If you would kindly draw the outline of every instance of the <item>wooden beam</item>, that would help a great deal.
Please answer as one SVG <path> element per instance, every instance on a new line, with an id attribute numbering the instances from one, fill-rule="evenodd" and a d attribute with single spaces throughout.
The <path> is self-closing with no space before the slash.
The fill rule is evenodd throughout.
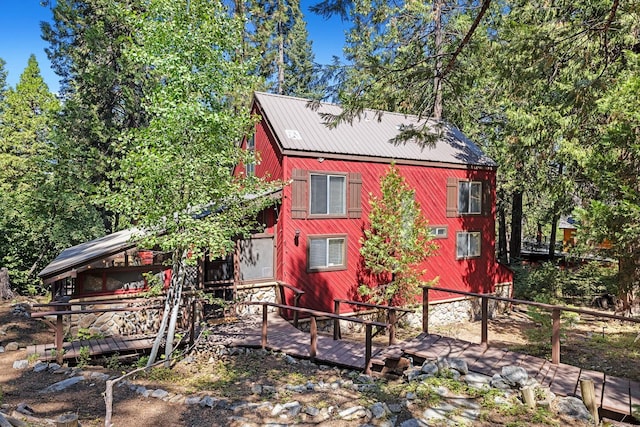
<path id="1" fill-rule="evenodd" d="M 560 316 L 561 310 L 558 308 L 554 308 L 552 311 L 552 364 L 556 365 L 560 363 Z"/>

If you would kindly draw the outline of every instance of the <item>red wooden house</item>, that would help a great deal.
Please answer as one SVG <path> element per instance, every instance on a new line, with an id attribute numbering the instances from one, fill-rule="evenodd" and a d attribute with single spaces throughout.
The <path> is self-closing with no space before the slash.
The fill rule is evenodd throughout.
<path id="1" fill-rule="evenodd" d="M 323 103 L 317 108 L 310 108 L 309 100 L 256 92 L 253 103 L 253 112 L 261 117 L 254 136 L 243 142 L 245 148 L 255 152 L 256 164 L 240 165 L 237 172 L 291 182 L 283 190 L 281 203 L 268 222 L 267 235 L 272 235 L 274 248 L 273 278 L 288 283 L 305 291 L 301 306 L 332 312 L 334 298 L 354 299 L 357 295 L 358 277 L 361 264 L 359 249 L 364 227 L 368 227 L 369 193 L 379 194 L 380 180 L 393 160 L 413 189 L 440 247 L 437 254 L 426 262 L 426 281 L 439 276 L 438 286 L 476 292 L 493 292 L 495 285 L 513 282 L 511 272 L 497 263 L 495 255 L 495 185 L 497 165 L 457 129 L 397 113 L 384 113 L 380 116 L 366 110 L 359 119 L 330 128 L 324 124 L 322 114 L 338 114 L 340 107 Z M 416 142 L 390 143 L 404 127 L 424 125 L 433 133 L 435 143 L 430 147 Z"/>

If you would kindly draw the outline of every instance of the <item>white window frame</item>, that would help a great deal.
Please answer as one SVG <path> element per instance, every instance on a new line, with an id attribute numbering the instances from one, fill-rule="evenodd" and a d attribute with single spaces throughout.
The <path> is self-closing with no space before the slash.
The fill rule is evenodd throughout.
<path id="1" fill-rule="evenodd" d="M 478 215 L 482 213 L 482 198 L 483 190 L 481 181 L 458 181 L 458 214 L 463 215 Z M 473 202 L 474 198 L 477 202 L 477 209 L 473 209 Z M 475 198 L 472 195 L 474 187 L 477 189 L 477 194 Z M 465 203 L 468 208 L 463 209 Z M 462 188 L 466 186 L 466 190 Z M 466 199 L 466 203 L 463 202 Z"/>
<path id="2" fill-rule="evenodd" d="M 343 174 L 337 174 L 319 173 L 311 172 L 309 178 L 309 216 L 337 216 L 341 217 L 346 216 L 347 192 L 347 176 Z M 313 200 L 314 199 L 313 182 L 313 177 L 324 177 L 326 181 L 326 204 L 324 212 L 314 212 L 313 209 L 314 205 Z M 330 187 L 332 178 L 342 179 L 342 199 L 340 203 L 343 209 L 339 212 L 331 212 L 332 199 L 331 198 L 331 189 Z"/>
<path id="3" fill-rule="evenodd" d="M 478 231 L 462 231 L 456 233 L 456 255 L 457 259 L 477 258 L 481 256 L 481 248 L 482 244 L 481 233 Z M 472 253 L 473 247 L 472 242 L 472 238 L 477 239 L 476 251 Z"/>
<path id="4" fill-rule="evenodd" d="M 448 236 L 448 226 L 444 225 L 436 225 L 430 227 L 430 233 L 433 239 L 446 239 Z"/>
<path id="5" fill-rule="evenodd" d="M 254 161 L 245 165 L 245 170 L 246 176 L 254 176 L 255 174 L 255 165 L 256 167 L 255 158 L 255 136 L 253 135 L 249 137 L 248 136 L 246 143 L 246 148 L 248 152 L 250 152 L 254 159 Z"/>
<path id="6" fill-rule="evenodd" d="M 322 235 L 320 236 L 309 236 L 307 243 L 307 271 L 311 272 L 318 271 L 322 271 L 343 270 L 347 268 L 347 235 Z M 311 265 L 312 256 L 311 252 L 313 247 L 312 241 L 325 241 L 325 246 L 324 263 L 321 265 Z M 329 262 L 330 256 L 330 241 L 342 241 L 341 263 L 333 263 Z"/>

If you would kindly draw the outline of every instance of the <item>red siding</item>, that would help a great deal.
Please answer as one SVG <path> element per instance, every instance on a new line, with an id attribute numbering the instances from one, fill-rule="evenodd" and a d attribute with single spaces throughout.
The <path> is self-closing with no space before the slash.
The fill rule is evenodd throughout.
<path id="1" fill-rule="evenodd" d="M 304 306 L 332 312 L 334 298 L 358 299 L 358 272 L 361 262 L 359 251 L 363 228 L 367 225 L 369 210 L 369 193 L 379 195 L 380 178 L 389 170 L 389 164 L 297 157 L 285 157 L 280 154 L 267 125 L 263 121 L 256 126 L 256 150 L 261 153 L 261 164 L 256 167 L 256 175 L 277 179 L 290 180 L 294 169 L 319 172 L 360 173 L 362 179 L 360 199 L 362 208 L 361 218 L 291 218 L 291 184 L 284 188 L 277 228 L 276 278 L 304 290 L 305 294 L 300 303 Z M 502 268 L 496 263 L 494 250 L 495 244 L 495 170 L 454 169 L 418 166 L 400 165 L 399 169 L 411 187 L 416 190 L 416 196 L 430 225 L 448 226 L 448 238 L 435 240 L 441 248 L 424 264 L 427 272 L 423 279 L 428 280 L 439 277 L 438 286 L 476 292 L 490 291 L 496 283 L 510 281 L 509 272 Z M 489 216 L 475 215 L 447 217 L 447 178 L 467 179 L 489 182 L 491 187 L 489 195 L 492 208 Z M 339 271 L 307 272 L 307 240 L 310 235 L 347 234 L 347 269 Z M 457 231 L 480 231 L 482 237 L 481 258 L 456 260 L 456 235 Z M 446 295 L 434 295 L 436 299 L 449 297 Z M 300 232 L 296 240 L 296 230 Z"/>
<path id="2" fill-rule="evenodd" d="M 358 172 L 362 173 L 362 184 L 361 201 L 363 210 L 361 219 L 338 218 L 316 219 L 293 219 L 286 213 L 290 211 L 290 188 L 284 190 L 283 211 L 281 221 L 284 255 L 282 279 L 305 290 L 304 305 L 324 310 L 332 310 L 333 298 L 357 299 L 360 238 L 369 214 L 369 193 L 379 195 L 379 179 L 388 171 L 389 165 L 356 162 L 324 160 L 321 164 L 314 158 L 289 158 L 285 177 L 295 168 L 313 171 Z M 483 292 L 491 290 L 494 284 L 502 281 L 496 275 L 497 269 L 494 252 L 495 240 L 495 226 L 493 213 L 489 216 L 478 215 L 447 218 L 446 205 L 447 177 L 488 181 L 495 186 L 495 172 L 409 166 L 400 166 L 400 170 L 410 186 L 416 190 L 416 194 L 425 215 L 432 225 L 445 225 L 448 229 L 448 238 L 436 240 L 440 248 L 435 256 L 428 260 L 424 266 L 427 270 L 425 281 L 439 276 L 438 286 L 456 289 Z M 308 236 L 322 234 L 347 234 L 347 270 L 326 272 L 306 272 L 306 244 Z M 456 231 L 480 231 L 482 237 L 481 258 L 456 260 Z M 301 231 L 296 247 L 295 240 L 296 229 Z M 495 193 L 491 192 L 491 203 L 494 204 Z"/>

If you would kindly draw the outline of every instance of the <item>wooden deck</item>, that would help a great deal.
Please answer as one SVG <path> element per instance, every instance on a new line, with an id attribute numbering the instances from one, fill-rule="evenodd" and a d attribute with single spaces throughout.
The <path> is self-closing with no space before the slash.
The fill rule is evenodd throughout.
<path id="1" fill-rule="evenodd" d="M 596 397 L 600 404 L 601 409 L 621 418 L 631 416 L 633 405 L 640 405 L 640 383 L 627 379 L 610 376 L 600 372 L 583 369 L 562 363 L 555 365 L 544 359 L 432 334 L 421 334 L 417 337 L 388 347 L 373 346 L 372 371 L 381 372 L 389 361 L 399 361 L 401 357 L 411 357 L 416 364 L 439 357 L 456 357 L 464 359 L 467 363 L 470 371 L 490 376 L 501 372 L 502 367 L 510 365 L 521 366 L 542 385 L 550 388 L 556 395 L 563 396 L 574 395 L 580 397 L 580 379 L 590 379 L 594 382 Z M 309 358 L 310 337 L 308 333 L 300 331 L 282 319 L 269 317 L 266 349 L 281 351 L 291 356 L 303 358 Z M 350 341 L 335 341 L 329 336 L 319 335 L 315 362 L 356 369 L 364 369 L 364 344 Z M 234 346 L 261 348 L 261 332 L 259 327 L 254 330 L 245 330 L 246 335 L 233 343 Z"/>
<path id="2" fill-rule="evenodd" d="M 310 359 L 310 334 L 295 328 L 287 321 L 276 315 L 270 314 L 268 324 L 268 336 L 266 349 L 280 351 L 294 357 Z M 332 337 L 324 335 L 318 335 L 317 350 L 315 362 L 322 363 L 341 367 L 364 370 L 365 364 L 364 343 L 341 340 L 334 341 Z M 261 348 L 261 329 L 252 330 L 246 330 L 246 335 L 234 341 L 231 346 Z M 377 353 L 382 350 L 382 346 L 373 346 L 372 353 Z"/>
<path id="3" fill-rule="evenodd" d="M 63 359 L 76 359 L 80 357 L 82 348 L 89 348 L 89 356 L 110 355 L 117 353 L 121 355 L 138 352 L 150 349 L 153 344 L 154 338 L 147 336 L 114 336 L 101 339 L 93 339 L 68 342 L 63 343 Z M 56 347 L 54 343 L 48 344 L 31 345 L 27 347 L 27 355 L 38 355 L 38 359 L 44 361 L 56 359 Z"/>

